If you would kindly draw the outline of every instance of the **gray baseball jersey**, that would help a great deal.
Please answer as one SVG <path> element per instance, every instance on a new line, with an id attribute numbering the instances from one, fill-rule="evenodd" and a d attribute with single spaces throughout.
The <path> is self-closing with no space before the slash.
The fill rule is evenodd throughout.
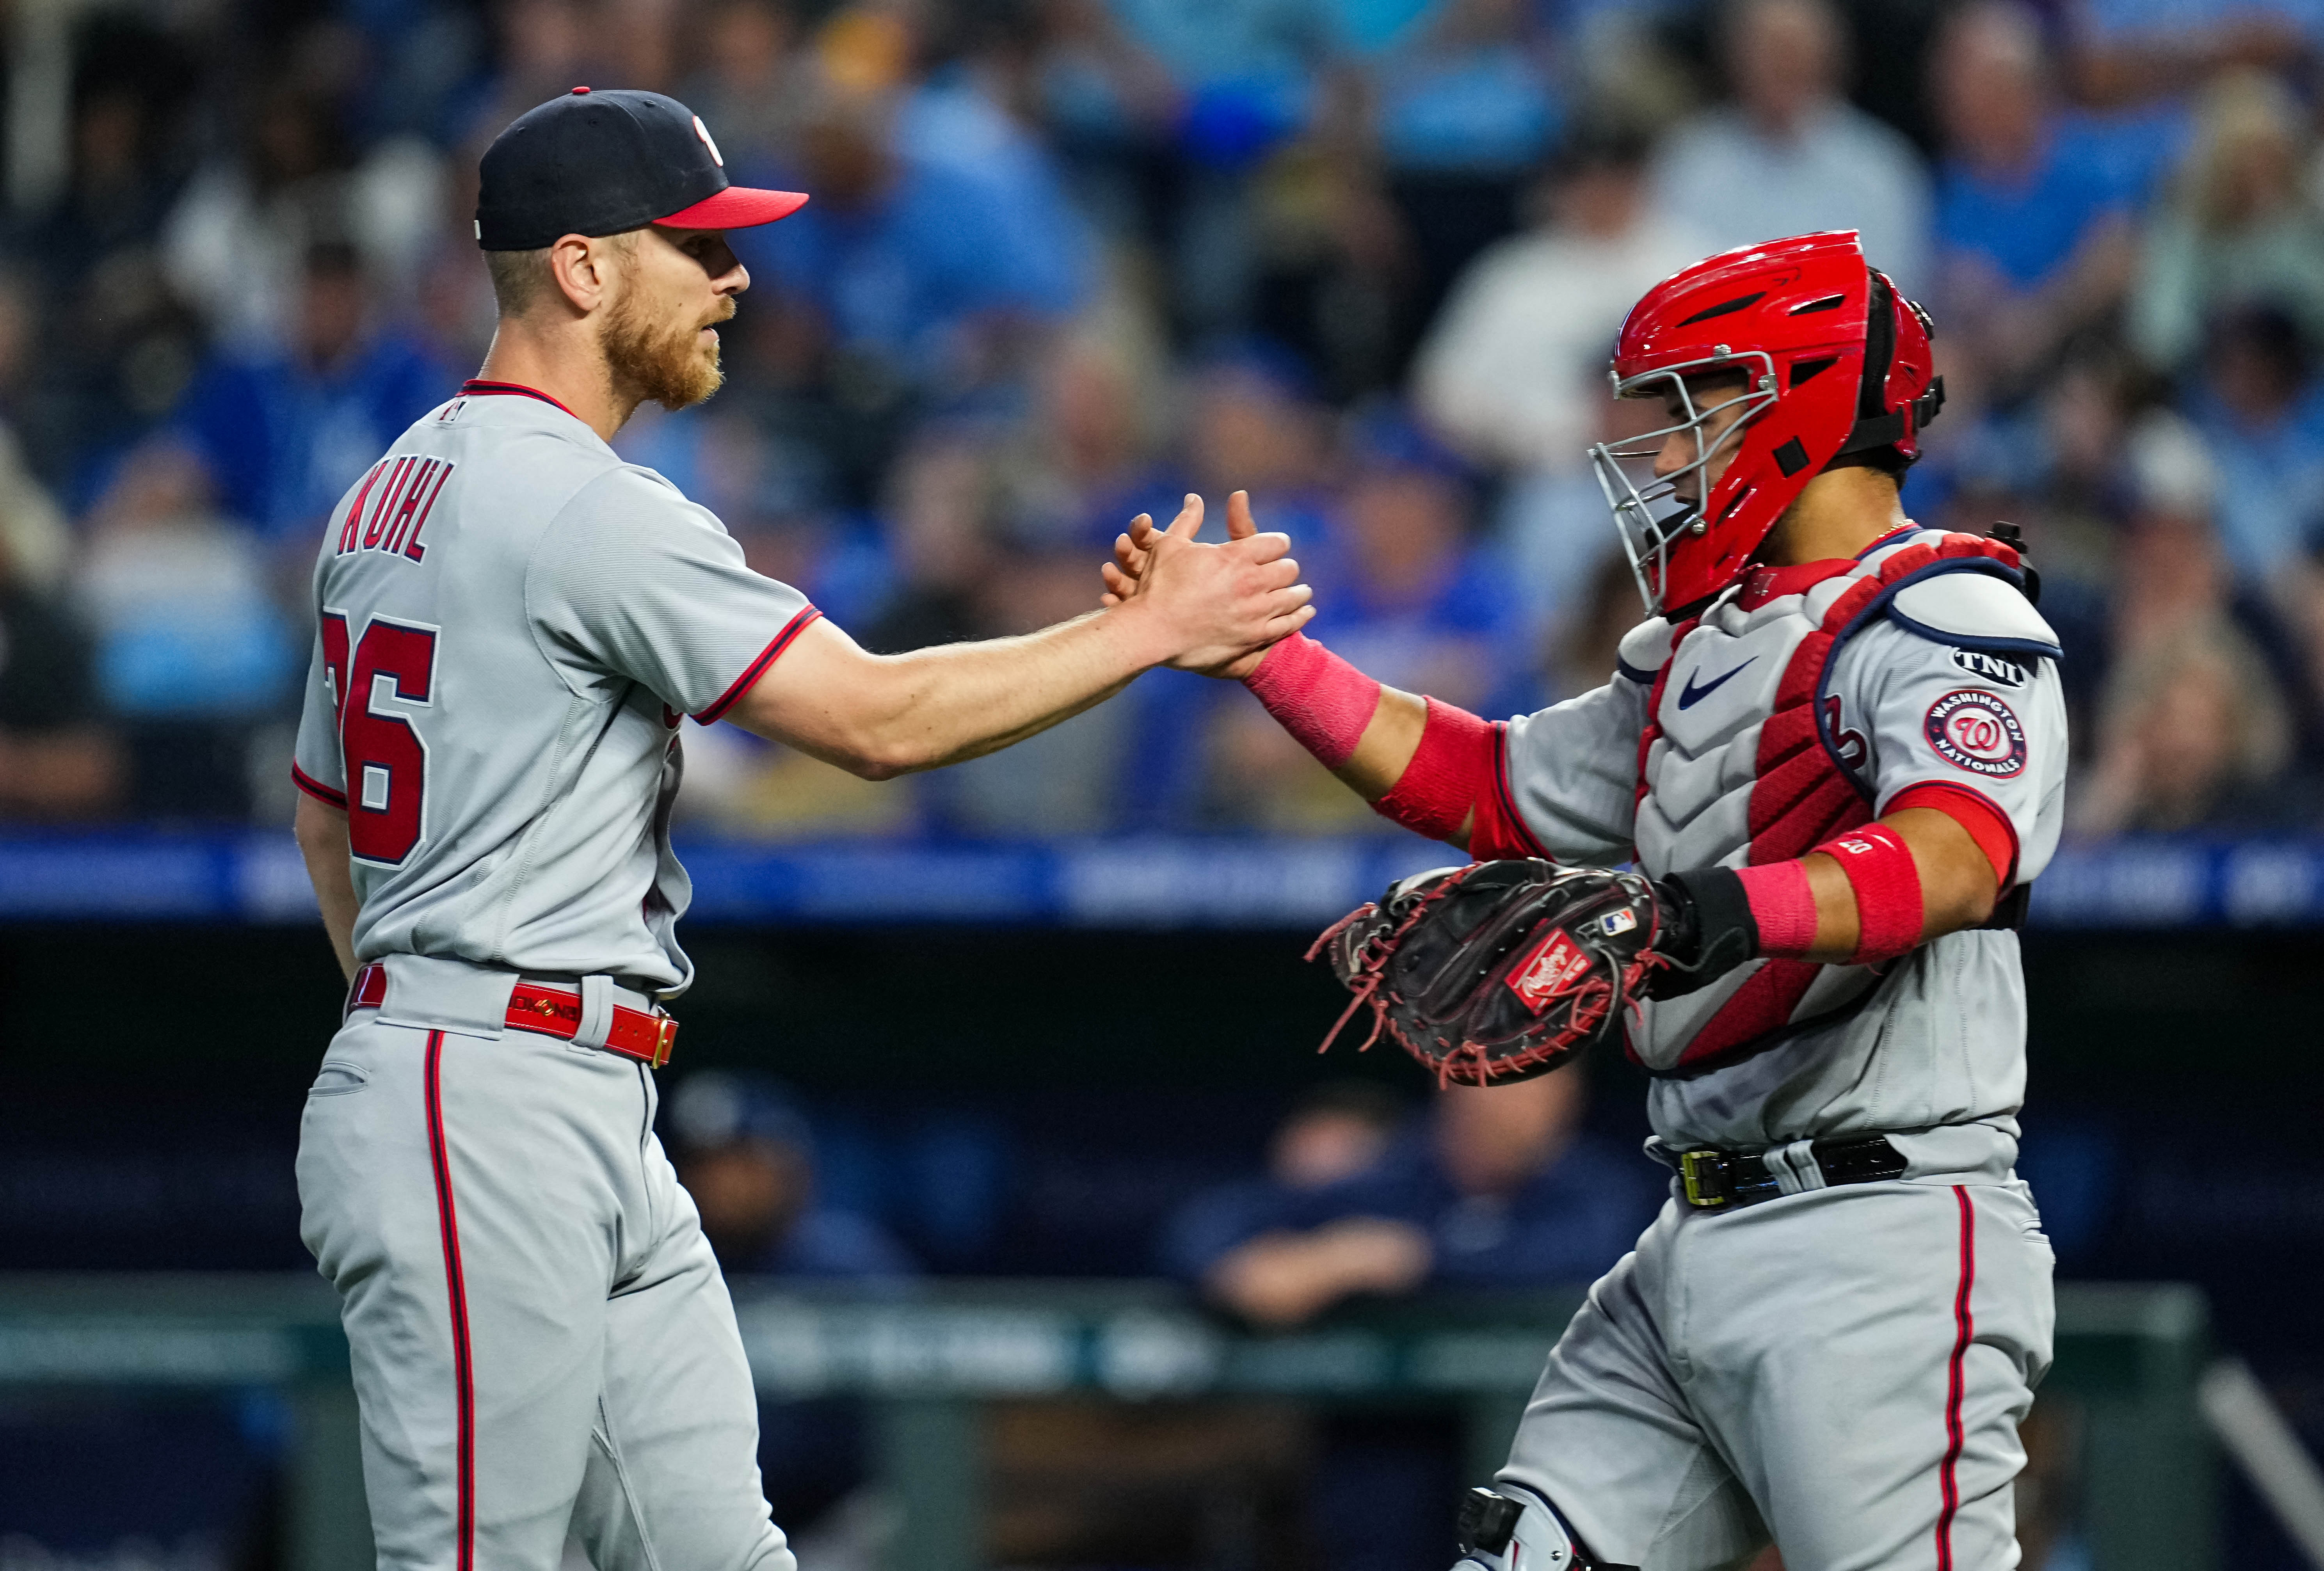
<path id="1" fill-rule="evenodd" d="M 1605 687 L 1508 725 L 1506 786 L 1518 818 L 1543 852 L 1565 862 L 1637 861 L 1649 875 L 1798 857 L 1834 833 L 1889 811 L 1908 793 L 1974 795 L 1996 810 L 2015 841 L 2012 885 L 2030 884 L 2053 853 L 2061 829 L 2067 740 L 2055 638 L 1995 558 L 1966 537 L 1915 529 L 1889 537 L 1849 568 L 1762 571 L 1681 628 L 1652 620 L 1624 639 L 1621 669 Z M 1997 930 L 1947 934 L 1885 969 L 1758 961 L 1689 997 L 1645 1006 L 1630 1034 L 1631 1052 L 1654 1074 L 1649 1113 L 1658 1136 L 1674 1146 L 1760 1146 L 1852 1133 L 1980 1126 L 1997 1149 L 2013 1152 L 2024 1083 L 2024 998 L 2015 934 Z"/>
<path id="2" fill-rule="evenodd" d="M 673 932 L 690 892 L 666 831 L 682 767 L 677 729 L 683 715 L 716 720 L 816 614 L 796 590 L 752 572 L 719 521 L 652 472 L 626 464 L 579 418 L 530 389 L 474 381 L 410 428 L 342 501 L 327 532 L 312 581 L 318 630 L 294 760 L 300 786 L 349 813 L 360 960 L 403 952 L 451 957 L 543 976 L 614 975 L 671 997 L 690 982 L 691 968 Z"/>
<path id="3" fill-rule="evenodd" d="M 794 1571 L 760 1488 L 751 1379 L 717 1263 L 652 1132 L 655 1085 L 644 1064 L 600 1050 L 613 1007 L 651 1011 L 691 979 L 673 932 L 689 888 L 667 841 L 683 712 L 715 721 L 816 616 L 798 592 L 752 573 L 717 520 L 652 473 L 627 464 L 562 405 L 527 388 L 474 382 L 407 431 L 333 513 L 313 579 L 319 631 L 294 766 L 300 787 L 348 812 L 359 958 L 382 963 L 383 993 L 355 997 L 308 1100 L 298 1161 L 304 1238 L 342 1297 L 362 1416 L 366 1484 L 380 1566 L 408 1571 L 553 1571 L 569 1533 L 608 1571 L 693 1565 Z M 570 1042 L 507 1025 L 519 976 L 578 982 L 581 1035 Z"/>
<path id="4" fill-rule="evenodd" d="M 1631 1254 L 1599 1282 L 1552 1355 L 1499 1482 L 1549 1503 L 1600 1562 L 1652 1571 L 1704 1571 L 1740 1564 L 1772 1536 L 1791 1571 L 1949 1571 L 2015 1566 L 2012 1483 L 2024 1460 L 2015 1432 L 2051 1357 L 2051 1255 L 2029 1193 L 2012 1173 L 2024 1074 L 2024 999 L 2014 932 L 1976 930 L 1945 935 L 1883 969 L 1758 960 L 1687 997 L 1645 1006 L 1629 1029 L 1629 1052 L 1649 1072 L 1655 1153 L 1713 1145 L 1758 1153 L 1780 1195 L 1739 1210 L 1695 1210 L 1674 1197 Z M 1685 624 L 1649 621 L 1623 641 L 1621 668 L 1606 687 L 1507 726 L 1504 813 L 1545 854 L 1585 864 L 1635 859 L 1648 874 L 1784 859 L 1902 805 L 1953 805 L 1998 829 L 2011 887 L 2038 876 L 2058 841 L 2066 740 L 2054 637 L 2021 593 L 2009 558 L 1969 537 L 1912 529 L 1883 538 L 1855 563 L 1758 571 Z M 1817 1138 L 1883 1133 L 1909 1164 L 1887 1182 L 1827 1187 L 1811 1146 Z"/>

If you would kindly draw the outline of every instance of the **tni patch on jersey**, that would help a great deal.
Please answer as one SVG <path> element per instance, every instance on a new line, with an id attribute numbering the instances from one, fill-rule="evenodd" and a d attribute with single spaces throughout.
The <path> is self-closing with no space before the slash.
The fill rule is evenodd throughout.
<path id="1" fill-rule="evenodd" d="M 2007 778 L 2024 771 L 2028 755 L 2022 724 L 2012 709 L 1997 694 L 1978 690 L 1958 690 L 1946 694 L 1931 706 L 1924 721 L 1924 732 L 1931 746 L 1947 762 L 1962 770 L 1989 778 Z"/>
<path id="2" fill-rule="evenodd" d="M 1953 664 L 1969 675 L 2012 688 L 2023 687 L 2030 678 L 2026 667 L 2016 662 L 1988 652 L 1963 648 L 1953 648 L 1950 656 Z"/>

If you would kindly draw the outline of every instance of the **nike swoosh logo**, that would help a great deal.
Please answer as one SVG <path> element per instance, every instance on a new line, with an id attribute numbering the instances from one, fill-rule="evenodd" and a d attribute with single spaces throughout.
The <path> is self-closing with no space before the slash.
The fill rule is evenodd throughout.
<path id="1" fill-rule="evenodd" d="M 1753 657 L 1706 684 L 1698 686 L 1694 679 L 1701 668 L 1690 674 L 1679 698 L 1677 706 L 1681 711 L 1690 708 L 1695 703 L 1709 695 L 1756 661 L 1757 657 Z"/>

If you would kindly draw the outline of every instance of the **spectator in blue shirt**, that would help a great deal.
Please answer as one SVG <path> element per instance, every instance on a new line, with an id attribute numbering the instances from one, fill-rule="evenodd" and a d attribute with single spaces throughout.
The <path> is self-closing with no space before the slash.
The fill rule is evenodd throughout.
<path id="1" fill-rule="evenodd" d="M 1480 251 L 1517 228 L 1522 194 L 1559 132 L 1563 112 L 1554 91 L 1549 47 L 1539 8 L 1522 0 L 1442 0 L 1418 6 L 1342 0 L 1344 23 L 1371 52 L 1365 68 L 1373 87 L 1378 139 L 1396 201 L 1408 227 L 1422 274 L 1417 296 L 1406 304 L 1416 326 L 1432 317 L 1460 272 Z"/>
<path id="2" fill-rule="evenodd" d="M 1115 496 L 1101 496 L 1090 515 L 1092 542 L 1105 549 L 1126 520 L 1142 510 L 1167 521 L 1190 491 L 1206 501 L 1205 537 L 1223 537 L 1226 498 L 1236 489 L 1248 490 L 1262 528 L 1285 531 L 1296 542 L 1303 573 L 1325 598 L 1337 580 L 1342 556 L 1333 498 L 1324 486 L 1330 465 L 1327 410 L 1318 400 L 1312 375 L 1296 354 L 1265 339 L 1250 338 L 1219 344 L 1185 377 L 1178 459 L 1139 476 Z M 1121 700 L 1138 715 L 1138 740 L 1130 774 L 1138 783 L 1133 815 L 1139 824 L 1219 817 L 1247 824 L 1256 817 L 1238 765 L 1219 767 L 1220 753 L 1203 740 L 1222 714 L 1259 711 L 1231 686 L 1181 672 L 1155 672 L 1135 684 Z M 1262 715 L 1257 726 L 1237 730 L 1234 747 L 1247 742 L 1262 750 L 1261 780 L 1279 765 L 1296 775 L 1317 768 L 1294 744 L 1289 759 L 1266 750 L 1287 738 Z M 1348 793 L 1325 777 L 1338 794 L 1319 793 L 1326 816 L 1345 815 Z M 1231 800 L 1216 803 L 1205 770 L 1231 785 Z"/>
<path id="3" fill-rule="evenodd" d="M 1318 631 L 1366 669 L 1399 672 L 1382 680 L 1410 683 L 1480 713 L 1504 713 L 1524 705 L 1523 608 L 1504 564 L 1475 538 L 1477 497 L 1463 462 L 1416 426 L 1400 408 L 1383 404 L 1357 416 L 1342 446 L 1353 474 L 1339 505 L 1345 562 L 1324 599 L 1320 583 Z"/>
<path id="4" fill-rule="evenodd" d="M 907 94 L 899 103 L 891 135 L 899 158 L 908 162 L 944 166 L 961 179 L 983 188 L 990 212 L 1007 234 L 1012 265 L 1022 270 L 1021 289 L 1046 311 L 1062 310 L 1085 295 L 1096 267 L 1093 237 L 1069 198 L 1061 170 L 1045 142 L 1012 113 L 994 79 L 999 71 L 982 57 L 948 63 Z M 987 51 L 999 46 L 995 41 L 983 41 Z"/>
<path id="5" fill-rule="evenodd" d="M 1233 1243 L 1216 1236 L 1209 1259 L 1186 1250 L 1170 1263 L 1224 1307 L 1259 1325 L 1301 1325 L 1353 1295 L 1397 1295 L 1425 1286 L 1508 1289 L 1579 1284 L 1593 1280 L 1620 1258 L 1651 1215 L 1663 1187 L 1644 1160 L 1581 1129 L 1587 1083 L 1572 1070 L 1493 1088 L 1447 1087 L 1428 1116 L 1401 1135 L 1365 1170 L 1335 1184 L 1290 1196 L 1277 1208 L 1251 1213 L 1250 1236 Z"/>
<path id="6" fill-rule="evenodd" d="M 292 343 L 281 352 L 218 356 L 198 375 L 176 416 L 180 436 L 210 469 L 223 510 L 253 525 L 265 537 L 304 544 L 351 484 L 408 426 L 449 395 L 457 381 L 410 338 L 382 326 L 358 253 L 351 244 L 327 242 L 310 248 L 305 257 Z"/>
<path id="7" fill-rule="evenodd" d="M 1910 295 L 1925 289 L 1930 192 L 1919 155 L 1899 132 L 1849 104 L 1839 93 L 1849 47 L 1844 23 L 1831 0 L 1726 0 L 1716 12 L 1720 53 L 1735 102 L 1701 112 L 1672 133 L 1656 160 L 1657 204 L 1722 248 L 1816 230 L 1858 228 L 1867 254 Z"/>
<path id="8" fill-rule="evenodd" d="M 1038 161 L 1012 155 L 989 172 L 972 170 L 956 159 L 899 154 L 885 102 L 834 88 L 811 107 L 801 133 L 802 178 L 816 199 L 787 223 L 736 235 L 736 247 L 757 275 L 813 308 L 838 354 L 865 377 L 909 391 L 953 390 L 976 384 L 1006 354 L 1013 326 L 1065 317 L 1081 305 L 1090 285 L 1088 238 L 1068 207 L 1052 197 Z M 964 118 L 935 101 L 919 106 L 912 125 L 923 129 Z"/>
<path id="9" fill-rule="evenodd" d="M 1367 1081 L 1326 1082 L 1297 1100 L 1269 1142 L 1266 1171 L 1262 1175 L 1203 1190 L 1183 1204 L 1166 1223 L 1157 1254 L 1163 1271 L 1182 1280 L 1201 1281 L 1213 1265 L 1255 1238 L 1286 1226 L 1306 1198 L 1365 1171 L 1385 1153 L 1405 1116 L 1405 1105 L 1390 1093 Z"/>
<path id="10" fill-rule="evenodd" d="M 2207 88 L 2190 149 L 2164 199 L 2149 214 L 2126 324 L 2129 344 L 2157 371 L 2180 374 L 2204 352 L 2206 329 L 2221 313 L 2253 303 L 2271 303 L 2288 312 L 2312 341 L 2324 342 L 2324 207 L 2308 184 L 2318 145 L 2305 107 L 2282 80 L 2246 71 L 2223 77 Z"/>
<path id="11" fill-rule="evenodd" d="M 1941 317 L 1988 380 L 2007 380 L 2041 363 L 2063 338 L 2116 308 L 2127 285 L 2135 253 L 2131 208 L 2136 196 L 2100 139 L 2061 115 L 2038 19 L 2015 0 L 1981 0 L 1947 22 L 1932 56 L 1931 83 L 1945 142 L 1936 190 L 1935 228 Z"/>
<path id="12" fill-rule="evenodd" d="M 2202 381 L 2192 391 L 2186 409 L 2207 444 L 2217 477 L 2214 510 L 2221 545 L 2236 578 L 2250 586 L 2275 585 L 2301 557 L 2303 539 L 2324 518 L 2324 389 L 2313 379 L 2306 337 L 2287 311 L 2260 305 L 2230 314 L 2214 326 Z"/>

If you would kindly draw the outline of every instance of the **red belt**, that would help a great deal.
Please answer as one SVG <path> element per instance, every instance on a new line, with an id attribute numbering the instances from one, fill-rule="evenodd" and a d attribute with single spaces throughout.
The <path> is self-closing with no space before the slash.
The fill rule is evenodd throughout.
<path id="1" fill-rule="evenodd" d="M 577 990 L 551 987 L 520 979 L 515 985 L 505 1016 L 505 1026 L 571 1041 L 579 1034 L 583 1010 L 582 997 Z M 615 1004 L 603 1048 L 659 1068 L 669 1061 L 678 1022 L 669 1016 Z M 381 1006 L 386 998 L 387 975 L 384 967 L 375 961 L 358 969 L 349 998 L 348 1009 Z"/>

